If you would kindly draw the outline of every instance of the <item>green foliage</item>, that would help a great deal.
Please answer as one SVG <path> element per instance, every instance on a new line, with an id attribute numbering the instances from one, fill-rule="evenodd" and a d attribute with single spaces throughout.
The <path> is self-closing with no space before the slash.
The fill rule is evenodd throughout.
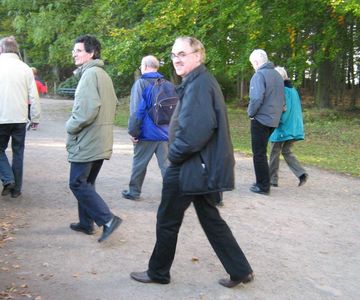
<path id="1" fill-rule="evenodd" d="M 102 58 L 106 61 L 108 70 L 115 83 L 119 95 L 127 94 L 134 79 L 134 73 L 144 55 L 151 54 L 158 56 L 163 63 L 161 70 L 168 78 L 174 78 L 173 70 L 169 55 L 173 41 L 178 35 L 194 35 L 203 42 L 207 51 L 207 67 L 219 78 L 228 97 L 235 96 L 237 82 L 249 80 L 253 72 L 248 60 L 250 52 L 255 48 L 264 48 L 268 53 L 270 58 L 275 64 L 285 66 L 296 80 L 294 85 L 299 86 L 304 82 L 305 73 L 314 74 L 313 81 L 324 86 L 330 77 L 333 85 L 337 89 L 345 84 L 345 80 L 359 78 L 359 71 L 351 70 L 352 66 L 360 64 L 359 48 L 360 40 L 359 26 L 360 12 L 358 1 L 324 0 L 313 1 L 307 0 L 296 1 L 238 0 L 96 0 L 58 0 L 54 2 L 39 0 L 0 0 L 0 22 L 2 32 L 16 34 L 21 45 L 27 52 L 31 63 L 37 65 L 41 69 L 46 69 L 50 66 L 60 74 L 54 75 L 54 81 L 67 75 L 69 69 L 74 68 L 70 52 L 74 39 L 79 35 L 87 33 L 96 35 L 103 44 Z M 325 61 L 331 63 L 331 73 L 318 71 Z M 321 102 L 328 105 L 329 99 Z M 319 92 L 319 97 L 326 97 Z"/>
<path id="2" fill-rule="evenodd" d="M 59 88 L 76 88 L 77 84 L 78 84 L 78 80 L 74 77 L 76 76 L 72 76 L 68 78 L 64 81 L 59 84 Z"/>
<path id="3" fill-rule="evenodd" d="M 360 143 L 360 121 L 358 117 L 359 111 L 346 112 L 342 111 L 310 109 L 304 110 L 305 140 L 297 142 L 294 147 L 294 152 L 300 161 L 306 165 L 311 165 L 323 168 L 329 170 L 360 177 L 360 159 L 359 155 Z M 228 105 L 228 112 L 230 127 L 234 150 L 247 155 L 252 155 L 251 147 L 250 128 L 250 123 L 245 108 L 239 108 L 233 105 Z M 123 127 L 127 127 L 128 111 L 128 102 L 124 102 L 118 109 L 117 114 L 117 125 Z"/>

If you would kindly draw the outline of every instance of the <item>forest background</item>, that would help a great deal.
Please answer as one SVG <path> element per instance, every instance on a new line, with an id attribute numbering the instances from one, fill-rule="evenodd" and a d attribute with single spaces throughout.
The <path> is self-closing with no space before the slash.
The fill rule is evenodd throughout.
<path id="1" fill-rule="evenodd" d="M 14 35 L 20 44 L 22 57 L 28 64 L 37 68 L 41 77 L 46 81 L 51 92 L 56 93 L 58 87 L 73 87 L 77 84 L 72 74 L 74 67 L 71 55 L 74 39 L 78 36 L 86 33 L 93 34 L 102 42 L 102 57 L 106 63 L 106 67 L 114 82 L 119 100 L 127 96 L 135 77 L 139 75 L 138 68 L 143 55 L 153 54 L 161 60 L 161 72 L 176 83 L 180 81 L 174 73 L 169 55 L 175 38 L 181 35 L 195 36 L 204 43 L 207 53 L 207 66 L 219 81 L 228 105 L 235 149 L 245 153 L 249 152 L 249 139 L 243 138 L 249 133 L 244 110 L 248 102 L 248 87 L 253 71 L 248 59 L 252 49 L 259 48 L 266 50 L 272 62 L 285 67 L 302 97 L 307 138 L 299 149 L 299 158 L 305 162 L 353 175 L 360 176 L 359 148 L 360 144 L 360 121 L 358 117 L 360 102 L 360 6 L 357 0 L 301 0 L 293 1 L 275 0 L 270 2 L 262 0 L 76 0 L 47 1 L 43 0 L 0 0 L 0 36 Z M 118 117 L 118 124 L 126 126 L 126 108 L 122 105 Z M 321 147 L 316 146 L 321 141 Z"/>

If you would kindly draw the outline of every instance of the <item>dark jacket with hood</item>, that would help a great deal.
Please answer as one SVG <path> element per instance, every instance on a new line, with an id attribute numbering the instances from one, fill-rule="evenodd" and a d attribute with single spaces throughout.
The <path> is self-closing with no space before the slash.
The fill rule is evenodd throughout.
<path id="1" fill-rule="evenodd" d="M 204 194 L 221 191 L 232 190 L 234 187 L 234 166 L 235 162 L 233 152 L 233 148 L 230 136 L 227 113 L 223 95 L 219 85 L 215 78 L 209 73 L 204 65 L 200 65 L 187 75 L 177 90 L 180 99 L 171 121 L 169 132 L 169 161 L 173 164 L 181 165 L 179 182 L 181 191 L 186 194 Z"/>

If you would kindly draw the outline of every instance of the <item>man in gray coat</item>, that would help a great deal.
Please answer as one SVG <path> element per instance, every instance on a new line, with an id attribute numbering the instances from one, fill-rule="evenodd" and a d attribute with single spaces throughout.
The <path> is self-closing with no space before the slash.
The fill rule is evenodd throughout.
<path id="1" fill-rule="evenodd" d="M 94 222 L 99 226 L 103 226 L 103 232 L 98 241 L 102 242 L 108 238 L 120 224 L 122 220 L 111 212 L 108 206 L 95 189 L 95 181 L 105 159 L 110 159 L 113 145 L 113 124 L 117 100 L 111 78 L 103 69 L 104 64 L 100 57 L 101 44 L 94 36 L 85 35 L 77 38 L 72 52 L 75 63 L 78 68 L 75 72 L 75 76 L 80 78 L 75 94 L 74 103 L 71 116 L 66 124 L 66 130 L 68 134 L 67 143 L 68 159 L 71 164 L 69 185 L 71 190 L 78 201 L 79 222 L 70 224 L 70 229 L 87 234 L 94 234 Z"/>
<path id="2" fill-rule="evenodd" d="M 269 61 L 266 52 L 261 49 L 256 49 L 251 54 L 249 59 L 256 73 L 252 76 L 250 83 L 250 89 L 249 94 L 250 100 L 247 111 L 249 117 L 251 121 L 251 136 L 254 170 L 255 168 L 256 182 L 250 187 L 250 191 L 260 194 L 267 195 L 270 193 L 270 178 L 268 161 L 267 156 L 267 146 L 269 138 L 274 129 L 278 126 L 285 102 L 283 79 L 275 69 L 273 63 Z"/>
<path id="3" fill-rule="evenodd" d="M 205 60 L 205 49 L 201 42 L 192 37 L 181 37 L 176 39 L 172 49 L 171 56 L 176 73 L 183 78 L 182 83 L 177 90 L 180 99 L 171 120 L 169 132 L 169 157 L 170 165 L 166 171 L 163 182 L 162 197 L 157 216 L 156 236 L 157 240 L 146 272 L 131 272 L 132 279 L 145 283 L 157 283 L 166 284 L 170 282 L 170 269 L 174 259 L 178 234 L 186 209 L 193 203 L 201 225 L 210 243 L 230 277 L 218 281 L 222 285 L 230 288 L 242 283 L 247 283 L 253 280 L 254 276 L 252 269 L 226 222 L 222 219 L 216 206 L 216 200 L 220 199 L 219 192 L 234 189 L 234 167 L 235 163 L 229 129 L 225 103 L 220 87 L 216 80 L 207 70 L 204 64 Z"/>

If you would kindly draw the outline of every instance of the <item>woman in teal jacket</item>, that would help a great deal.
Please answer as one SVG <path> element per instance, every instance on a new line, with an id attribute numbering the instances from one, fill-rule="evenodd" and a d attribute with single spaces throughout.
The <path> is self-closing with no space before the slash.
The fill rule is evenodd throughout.
<path id="1" fill-rule="evenodd" d="M 291 170 L 299 179 L 299 187 L 307 181 L 308 175 L 295 156 L 292 152 L 292 147 L 296 141 L 304 139 L 304 130 L 301 103 L 300 98 L 296 90 L 292 85 L 288 77 L 285 69 L 281 67 L 276 67 L 275 69 L 284 78 L 285 91 L 286 107 L 281 117 L 279 125 L 272 134 L 269 139 L 271 143 L 270 148 L 270 160 L 269 164 L 271 185 L 277 187 L 278 185 L 278 175 L 280 159 L 280 153 L 282 154 L 287 164 Z"/>

